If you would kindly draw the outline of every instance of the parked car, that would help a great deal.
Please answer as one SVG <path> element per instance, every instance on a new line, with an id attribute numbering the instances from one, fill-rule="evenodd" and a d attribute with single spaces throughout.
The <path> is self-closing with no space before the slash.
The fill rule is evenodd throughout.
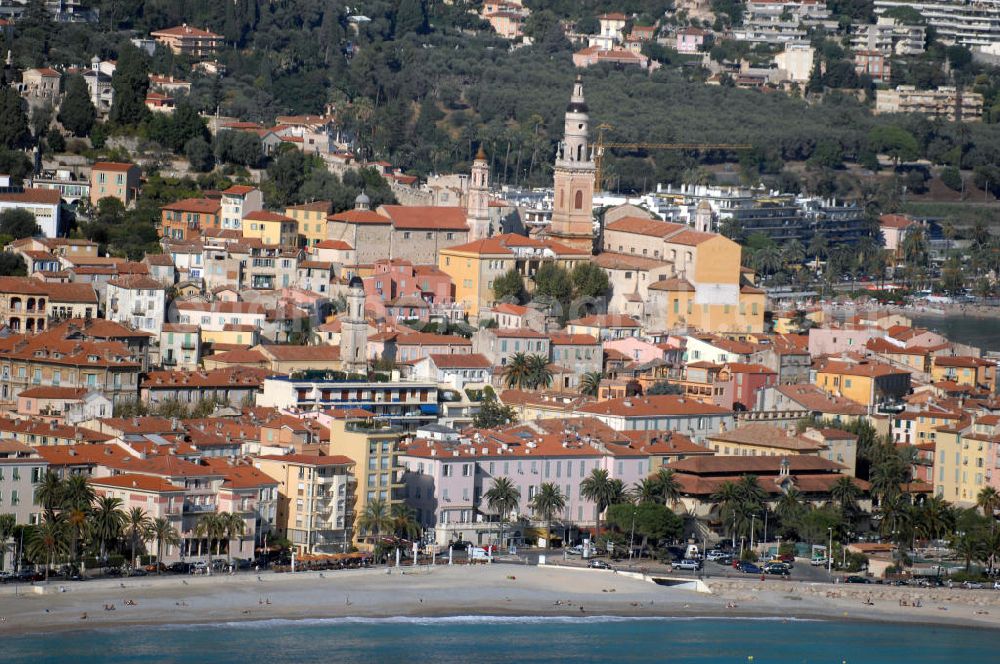
<path id="1" fill-rule="evenodd" d="M 755 564 L 749 562 L 740 562 L 737 568 L 740 572 L 747 574 L 758 574 L 758 575 L 762 573 L 762 569 Z"/>
<path id="2" fill-rule="evenodd" d="M 775 575 L 786 576 L 790 575 L 790 571 L 787 565 L 781 562 L 776 562 L 772 561 L 764 565 L 764 571 L 769 574 Z"/>
<path id="3" fill-rule="evenodd" d="M 685 570 L 696 571 L 702 569 L 702 564 L 700 560 L 686 558 L 674 564 L 674 567 L 678 569 Z"/>
<path id="4" fill-rule="evenodd" d="M 727 554 L 714 560 L 716 563 L 723 566 L 729 566 L 733 564 L 733 557 Z"/>
<path id="5" fill-rule="evenodd" d="M 576 545 L 571 547 L 566 548 L 565 551 L 568 555 L 583 555 L 583 545 Z"/>
<path id="6" fill-rule="evenodd" d="M 815 566 L 824 566 L 828 564 L 828 559 L 824 557 L 819 558 L 812 558 L 810 561 L 810 565 Z"/>
<path id="7" fill-rule="evenodd" d="M 706 552 L 706 560 L 715 561 L 721 558 L 725 558 L 729 555 L 718 549 L 714 549 Z"/>
<path id="8" fill-rule="evenodd" d="M 859 584 L 871 584 L 872 580 L 866 577 L 855 575 L 844 577 L 844 583 Z"/>
<path id="9" fill-rule="evenodd" d="M 167 566 L 167 571 L 171 573 L 186 574 L 190 572 L 192 568 L 192 564 L 185 562 L 175 562 Z"/>
<path id="10" fill-rule="evenodd" d="M 588 567 L 594 569 L 600 569 L 609 570 L 613 569 L 611 565 L 605 561 L 596 559 L 589 561 Z"/>
<path id="11" fill-rule="evenodd" d="M 779 554 L 776 559 L 777 560 L 786 564 L 790 568 L 794 567 L 795 557 L 793 554 Z"/>
<path id="12" fill-rule="evenodd" d="M 968 581 L 962 582 L 962 587 L 966 589 L 983 589 L 984 585 L 980 582 Z"/>

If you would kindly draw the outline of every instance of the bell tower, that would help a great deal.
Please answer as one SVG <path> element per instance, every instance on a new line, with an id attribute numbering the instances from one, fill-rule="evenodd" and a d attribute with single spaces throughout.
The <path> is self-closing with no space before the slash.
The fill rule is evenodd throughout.
<path id="1" fill-rule="evenodd" d="M 478 240 L 487 238 L 490 234 L 489 201 L 489 166 L 486 155 L 481 146 L 480 147 L 473 163 L 467 201 L 467 222 L 470 232 L 470 240 Z"/>
<path id="2" fill-rule="evenodd" d="M 557 150 L 554 172 L 554 199 L 552 220 L 549 235 L 554 239 L 570 246 L 592 252 L 594 240 L 592 207 L 595 183 L 595 166 L 592 149 L 589 145 L 589 115 L 583 92 L 582 77 L 578 75 L 575 82 L 572 95 L 565 114 L 565 129 L 564 138 Z"/>
<path id="3" fill-rule="evenodd" d="M 341 361 L 342 370 L 348 373 L 361 374 L 367 374 L 367 322 L 365 316 L 365 294 L 363 282 L 358 276 L 353 276 L 350 282 L 346 298 L 347 308 L 341 317 L 341 335 L 340 339 Z"/>

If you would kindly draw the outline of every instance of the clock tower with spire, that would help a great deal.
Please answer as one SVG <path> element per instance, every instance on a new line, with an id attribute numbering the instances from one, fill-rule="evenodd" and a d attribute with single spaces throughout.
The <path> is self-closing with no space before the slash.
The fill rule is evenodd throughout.
<path id="1" fill-rule="evenodd" d="M 592 252 L 594 239 L 592 207 L 595 183 L 595 165 L 593 152 L 589 142 L 589 117 L 583 91 L 582 78 L 578 75 L 575 82 L 572 95 L 565 116 L 565 135 L 557 150 L 554 172 L 554 199 L 551 226 L 548 234 L 553 239 L 570 246 Z"/>

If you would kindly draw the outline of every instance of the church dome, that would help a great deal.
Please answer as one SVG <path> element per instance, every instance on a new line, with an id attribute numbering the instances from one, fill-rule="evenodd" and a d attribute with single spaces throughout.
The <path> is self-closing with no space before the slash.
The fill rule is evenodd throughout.
<path id="1" fill-rule="evenodd" d="M 355 202 L 356 207 L 366 207 L 370 205 L 371 201 L 364 191 L 364 190 L 356 197 Z"/>

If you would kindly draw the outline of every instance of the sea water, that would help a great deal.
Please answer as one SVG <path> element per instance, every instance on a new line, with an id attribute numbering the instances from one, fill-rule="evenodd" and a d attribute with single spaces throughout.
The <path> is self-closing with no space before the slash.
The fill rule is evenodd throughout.
<path id="1" fill-rule="evenodd" d="M 479 664 L 486 662 L 681 662 L 742 664 L 801 663 L 983 663 L 1000 661 L 1000 631 L 937 626 L 818 620 L 721 618 L 627 618 L 592 616 L 568 617 L 456 617 L 432 618 L 347 618 L 308 620 L 271 620 L 191 626 L 122 626 L 118 628 L 50 634 L 7 636 L 0 640 L 0 662 L 72 662 L 76 664 L 99 662 L 249 664 L 253 662 L 362 662 L 372 664 L 387 662 L 468 662 Z"/>

